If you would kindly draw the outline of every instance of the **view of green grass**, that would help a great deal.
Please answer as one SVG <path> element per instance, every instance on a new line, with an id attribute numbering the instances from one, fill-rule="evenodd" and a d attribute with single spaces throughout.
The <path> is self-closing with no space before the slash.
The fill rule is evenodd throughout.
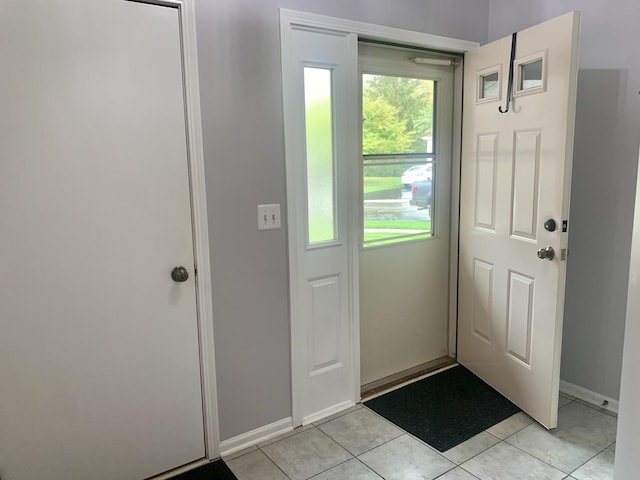
<path id="1" fill-rule="evenodd" d="M 367 75 L 364 83 L 363 108 L 364 113 L 363 154 L 423 153 L 427 147 L 424 138 L 432 133 L 434 94 L 434 81 L 374 75 Z M 334 189 L 333 122 L 331 83 L 331 71 L 324 68 L 304 67 L 305 103 L 307 193 L 308 241 L 313 244 L 333 240 L 336 233 L 334 226 Z M 413 220 L 367 219 L 364 223 L 364 241 L 367 246 L 386 244 L 431 236 L 431 222 L 415 220 L 420 216 L 410 215 Z M 364 166 L 363 190 L 364 200 L 400 200 L 402 188 L 400 176 L 408 164 L 379 164 Z M 378 216 L 383 218 L 391 215 L 383 212 Z M 378 207 L 391 211 L 394 207 Z"/>
<path id="2" fill-rule="evenodd" d="M 377 232 L 373 233 L 369 232 L 370 233 L 365 233 L 365 237 L 366 247 L 372 247 L 377 246 L 397 243 L 402 242 L 409 240 L 415 240 L 419 239 L 428 238 L 432 236 L 430 233 L 415 235 L 408 237 L 398 237 L 399 233 L 381 233 Z"/>
<path id="3" fill-rule="evenodd" d="M 422 231 L 426 233 L 411 236 L 411 239 L 426 238 L 431 236 L 431 220 L 426 222 L 406 220 L 365 220 L 364 228 L 371 231 L 365 231 L 364 236 L 365 243 L 370 246 L 407 240 L 406 233 L 402 230 L 415 231 Z M 309 224 L 309 238 L 311 242 L 324 241 L 328 240 L 332 238 L 333 232 L 331 225 L 325 222 Z M 403 236 L 402 238 L 395 239 L 393 238 Z M 382 230 L 395 230 L 393 231 L 384 231 Z M 387 241 L 383 240 L 390 239 Z"/>
<path id="4" fill-rule="evenodd" d="M 414 230 L 431 231 L 431 221 L 403 220 L 373 220 L 367 219 L 364 223 L 364 229 L 387 229 Z"/>
<path id="5" fill-rule="evenodd" d="M 368 246 L 376 246 L 401 242 L 411 239 L 427 238 L 431 236 L 431 221 L 391 220 L 373 220 L 367 219 L 364 224 L 365 231 L 364 234 L 364 243 Z M 421 231 L 426 233 L 412 235 L 411 234 L 416 231 Z M 383 231 L 385 230 L 394 230 L 392 231 Z M 404 235 L 411 235 L 410 237 Z"/>
<path id="6" fill-rule="evenodd" d="M 372 177 L 368 176 L 363 178 L 364 194 L 380 191 L 397 189 L 401 189 L 401 181 L 400 177 Z"/>

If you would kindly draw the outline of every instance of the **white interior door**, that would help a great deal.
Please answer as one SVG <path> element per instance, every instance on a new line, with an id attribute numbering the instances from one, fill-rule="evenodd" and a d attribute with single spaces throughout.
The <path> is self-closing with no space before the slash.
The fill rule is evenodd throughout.
<path id="1" fill-rule="evenodd" d="M 77 479 L 140 480 L 205 456 L 188 169 L 179 10 L 168 7 L 134 2 L 99 0 L 8 0 L 0 10 L 0 56 L 3 69 L 0 96 L 0 258 L 3 270 L 0 280 L 0 476 L 5 480 Z M 177 264 L 186 267 L 190 277 L 183 283 L 174 282 L 169 273 Z"/>
<path id="2" fill-rule="evenodd" d="M 577 69 L 578 13 L 570 13 L 518 33 L 515 54 L 513 82 L 514 99 L 507 113 L 499 113 L 498 106 L 505 110 L 512 38 L 505 38 L 468 53 L 465 58 L 465 85 L 461 188 L 458 360 L 549 429 L 556 426 L 565 278 L 567 235 L 562 222 L 568 218 Z M 540 259 L 537 252 L 549 246 L 555 251 L 554 259 Z M 550 219 L 557 223 L 554 231 L 547 230 L 543 224 Z"/>

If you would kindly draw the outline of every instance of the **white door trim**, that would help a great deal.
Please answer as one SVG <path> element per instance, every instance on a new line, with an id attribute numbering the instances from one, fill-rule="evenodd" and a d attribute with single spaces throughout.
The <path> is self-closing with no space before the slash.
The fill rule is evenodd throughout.
<path id="1" fill-rule="evenodd" d="M 283 82 L 283 93 L 285 136 L 285 151 L 287 170 L 291 171 L 290 163 L 294 157 L 294 146 L 291 134 L 287 134 L 287 126 L 296 124 L 292 112 L 290 79 L 288 74 L 291 70 L 293 61 L 290 54 L 292 44 L 291 33 L 294 27 L 316 28 L 354 34 L 361 38 L 380 40 L 411 46 L 417 46 L 455 53 L 461 53 L 479 47 L 478 43 L 395 28 L 280 8 L 280 21 Z M 349 268 L 351 301 L 349 313 L 350 351 L 353 368 L 353 387 L 352 398 L 345 400 L 345 405 L 360 400 L 360 344 L 359 321 L 359 246 L 357 240 L 360 236 L 361 222 L 350 222 Z M 289 249 L 290 303 L 290 312 L 298 311 L 296 305 L 297 297 L 294 286 L 300 270 L 295 253 L 297 228 L 304 228 L 304 225 L 298 225 L 295 206 L 303 204 L 303 199 L 296 198 L 294 179 L 288 173 L 287 178 L 288 207 L 287 212 Z M 305 338 L 300 338 L 294 316 L 290 313 L 291 330 L 292 382 L 292 416 L 294 426 L 301 424 L 302 418 L 300 404 L 301 398 L 297 376 L 302 369 L 295 363 L 303 358 L 307 343 Z M 349 198 L 348 217 L 354 219 L 361 219 L 360 194 L 356 191 L 359 184 L 359 162 L 353 161 L 348 173 L 347 183 L 354 186 L 353 193 Z M 452 265 L 452 273 L 451 286 L 457 286 L 457 237 L 452 237 L 451 261 Z M 454 129 L 454 165 L 453 186 L 459 179 L 455 174 L 456 161 L 459 165 L 459 146 L 455 145 L 460 139 L 459 130 Z M 457 226 L 458 215 L 456 195 L 458 190 L 453 188 L 451 220 L 452 224 Z M 461 104 L 458 100 L 461 96 L 461 79 L 456 82 L 456 88 L 460 87 L 460 91 L 455 93 L 457 106 Z M 455 310 L 452 310 L 450 325 L 455 325 Z M 357 140 L 358 129 L 356 124 L 352 133 Z M 353 57 L 354 66 L 358 63 L 357 50 Z M 461 68 L 456 67 L 456 78 Z"/>
<path id="2" fill-rule="evenodd" d="M 453 107 L 453 126 L 452 139 L 453 137 L 451 168 L 451 214 L 449 290 L 448 355 L 453 358 L 457 358 L 457 333 L 458 299 L 459 248 L 460 189 L 461 177 L 462 133 L 462 109 L 464 74 L 464 67 L 462 61 L 454 68 Z M 476 44 L 474 49 L 480 45 Z"/>
<path id="3" fill-rule="evenodd" d="M 182 51 L 185 99 L 185 113 L 191 199 L 195 266 L 197 274 L 196 279 L 196 306 L 198 317 L 198 326 L 203 404 L 206 459 L 212 459 L 220 457 L 220 448 L 214 343 L 212 296 L 205 179 L 198 68 L 195 11 L 195 0 L 140 0 L 140 3 L 147 3 L 176 8 L 179 10 Z M 198 462 L 192 466 L 198 466 Z"/>

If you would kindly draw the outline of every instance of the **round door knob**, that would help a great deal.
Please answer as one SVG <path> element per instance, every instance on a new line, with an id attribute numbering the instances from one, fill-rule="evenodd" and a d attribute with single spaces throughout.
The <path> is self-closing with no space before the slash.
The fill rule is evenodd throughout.
<path id="1" fill-rule="evenodd" d="M 548 246 L 544 248 L 539 249 L 537 253 L 538 258 L 551 260 L 553 259 L 555 254 L 554 249 L 550 246 Z"/>
<path id="2" fill-rule="evenodd" d="M 188 279 L 189 275 L 188 272 L 185 267 L 181 266 L 177 266 L 172 269 L 171 274 L 171 278 L 176 282 L 184 282 Z"/>

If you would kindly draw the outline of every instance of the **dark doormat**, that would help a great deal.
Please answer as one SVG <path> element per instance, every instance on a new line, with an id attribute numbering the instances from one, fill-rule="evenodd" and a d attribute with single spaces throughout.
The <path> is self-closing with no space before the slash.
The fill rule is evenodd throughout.
<path id="1" fill-rule="evenodd" d="M 521 410 L 468 370 L 461 366 L 456 366 L 366 402 L 365 405 L 398 426 L 442 452 L 451 449 Z"/>
<path id="2" fill-rule="evenodd" d="M 220 459 L 174 477 L 172 480 L 237 480 L 237 478 L 226 465 L 222 459 Z"/>

